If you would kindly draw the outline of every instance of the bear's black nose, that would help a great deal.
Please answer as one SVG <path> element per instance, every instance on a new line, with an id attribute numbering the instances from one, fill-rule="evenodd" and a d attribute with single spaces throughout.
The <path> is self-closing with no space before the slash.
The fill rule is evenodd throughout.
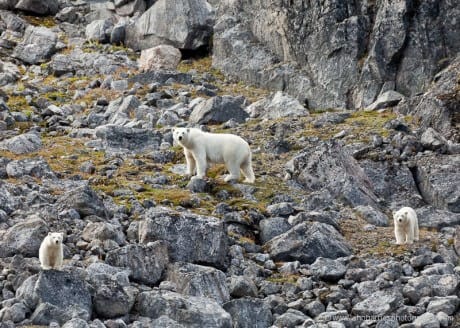
<path id="1" fill-rule="evenodd" d="M 182 136 L 179 136 L 178 139 L 181 140 L 182 140 Z"/>
<path id="2" fill-rule="evenodd" d="M 55 243 L 58 244 L 59 243 L 56 239 Z"/>
<path id="3" fill-rule="evenodd" d="M 400 217 L 399 222 L 402 222 L 402 219 Z"/>

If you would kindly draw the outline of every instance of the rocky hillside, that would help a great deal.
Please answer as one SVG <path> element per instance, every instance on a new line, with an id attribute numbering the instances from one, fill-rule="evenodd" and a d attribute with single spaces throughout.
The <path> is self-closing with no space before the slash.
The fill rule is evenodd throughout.
<path id="1" fill-rule="evenodd" d="M 260 327 L 381 328 L 460 327 L 460 42 L 459 1 L 346 1 L 142 0 L 0 0 L 0 327 L 32 326 L 73 327 Z M 173 144 L 171 127 L 198 126 L 207 131 L 234 133 L 248 140 L 252 150 L 256 183 L 224 183 L 225 166 L 211 166 L 206 180 L 185 178 L 185 160 L 181 148 Z M 405 205 L 415 208 L 421 229 L 420 240 L 412 245 L 395 245 L 391 212 Z M 64 264 L 61 270 L 41 270 L 37 254 L 43 237 L 53 231 L 64 232 Z"/>

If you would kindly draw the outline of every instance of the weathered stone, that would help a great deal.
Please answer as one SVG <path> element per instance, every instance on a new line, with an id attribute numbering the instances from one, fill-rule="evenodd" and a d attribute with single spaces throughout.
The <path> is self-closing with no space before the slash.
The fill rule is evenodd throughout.
<path id="1" fill-rule="evenodd" d="M 439 150 L 443 152 L 446 151 L 447 147 L 447 140 L 440 134 L 437 131 L 430 127 L 424 131 L 421 137 L 421 141 L 422 145 L 425 149 L 434 150 Z"/>
<path id="2" fill-rule="evenodd" d="M 74 209 L 83 217 L 94 215 L 104 218 L 108 217 L 108 213 L 105 207 L 103 202 L 97 194 L 96 192 L 91 189 L 87 184 L 69 191 L 58 199 L 57 204 L 60 211 L 67 209 Z"/>
<path id="3" fill-rule="evenodd" d="M 460 184 L 460 155 L 433 155 L 431 156 L 424 156 L 417 161 L 416 178 L 421 193 L 425 201 L 437 208 L 442 209 L 446 209 L 452 212 L 460 213 L 460 191 L 458 187 Z"/>
<path id="4" fill-rule="evenodd" d="M 230 295 L 235 298 L 246 297 L 246 296 L 251 297 L 257 297 L 258 293 L 257 288 L 253 281 L 253 280 L 248 277 L 244 276 L 232 276 L 230 281 L 229 292 L 230 290 Z"/>
<path id="5" fill-rule="evenodd" d="M 12 56 L 21 60 L 29 64 L 37 64 L 48 60 L 56 51 L 56 44 L 58 39 L 57 34 L 53 32 L 49 29 L 44 27 L 40 27 L 28 26 L 25 32 L 23 41 L 17 45 L 13 52 Z"/>
<path id="6" fill-rule="evenodd" d="M 214 301 L 210 299 L 202 297 L 189 296 L 186 298 L 180 294 L 168 291 L 153 291 L 149 292 L 143 292 L 138 295 L 136 303 L 136 309 L 140 315 L 155 319 L 165 315 L 177 322 L 187 327 L 232 328 L 232 319 L 229 313 L 225 311 Z"/>
<path id="7" fill-rule="evenodd" d="M 274 322 L 273 325 L 277 327 L 296 327 L 303 324 L 307 320 L 311 319 L 300 311 L 293 309 L 288 309 L 285 313 L 277 317 Z"/>
<path id="8" fill-rule="evenodd" d="M 365 173 L 356 160 L 348 154 L 338 142 L 334 141 L 322 142 L 317 146 L 310 149 L 306 149 L 289 161 L 285 166 L 287 173 L 293 181 L 299 184 L 308 192 L 320 191 L 324 192 L 326 189 L 331 197 L 340 199 L 347 204 L 355 206 L 362 205 L 370 205 L 378 208 L 378 200 L 374 193 L 372 184 L 369 178 Z"/>
<path id="9" fill-rule="evenodd" d="M 259 224 L 260 236 L 260 240 L 263 244 L 267 242 L 273 238 L 282 234 L 289 230 L 293 226 L 291 226 L 286 218 L 280 217 L 274 217 L 270 218 L 261 220 Z"/>
<path id="10" fill-rule="evenodd" d="M 403 289 L 403 295 L 408 298 L 415 305 L 422 297 L 429 296 L 446 296 L 455 294 L 458 290 L 460 285 L 460 280 L 457 275 L 451 274 L 447 274 L 443 275 L 438 275 L 422 276 L 410 279 Z"/>
<path id="11" fill-rule="evenodd" d="M 356 315 L 365 316 L 381 316 L 394 314 L 396 310 L 403 304 L 403 298 L 400 292 L 396 291 L 387 291 L 378 291 L 369 296 L 369 297 L 353 306 L 352 313 Z"/>
<path id="12" fill-rule="evenodd" d="M 330 259 L 319 257 L 315 261 L 310 267 L 311 272 L 316 276 L 317 276 L 322 280 L 327 281 L 336 282 L 345 276 L 347 269 L 345 265 L 338 261 Z"/>
<path id="13" fill-rule="evenodd" d="M 106 259 L 106 263 L 118 267 L 125 267 L 131 269 L 130 276 L 133 280 L 146 284 L 153 284 L 158 283 L 161 278 L 166 267 L 169 262 L 168 250 L 167 245 L 164 241 L 157 241 L 146 245 L 130 245 L 108 252 Z"/>
<path id="14" fill-rule="evenodd" d="M 145 219 L 140 223 L 139 230 L 139 239 L 140 243 L 146 243 L 157 240 L 164 240 L 168 242 L 171 260 L 212 265 L 222 268 L 226 267 L 228 248 L 228 242 L 225 228 L 222 220 L 211 217 L 200 216 L 188 213 L 180 213 L 162 208 L 151 208 L 145 214 Z"/>
<path id="15" fill-rule="evenodd" d="M 434 314 L 427 312 L 416 318 L 413 322 L 414 327 L 417 328 L 439 328 L 440 324 L 437 318 Z"/>
<path id="16" fill-rule="evenodd" d="M 383 213 L 370 206 L 358 206 L 354 208 L 354 210 L 369 223 L 378 226 L 388 226 L 388 217 Z"/>
<path id="17" fill-rule="evenodd" d="M 35 14 L 42 15 L 53 15 L 57 13 L 59 8 L 59 4 L 57 0 L 43 0 L 39 1 L 33 0 L 19 0 L 15 6 L 15 9 L 21 10 Z"/>
<path id="18" fill-rule="evenodd" d="M 198 104 L 193 110 L 189 118 L 190 122 L 195 124 L 218 123 L 223 123 L 231 119 L 233 119 L 242 124 L 249 115 L 241 108 L 245 98 L 228 96 L 216 96 Z"/>
<path id="19" fill-rule="evenodd" d="M 257 117 L 261 117 L 271 119 L 276 119 L 284 117 L 301 117 L 308 116 L 309 114 L 308 110 L 302 105 L 300 103 L 297 99 L 293 98 L 288 95 L 281 92 L 276 92 L 269 97 L 258 101 L 246 107 L 245 111 L 253 118 Z"/>
<path id="20" fill-rule="evenodd" d="M 232 300 L 224 304 L 224 308 L 231 316 L 233 320 L 233 327 L 240 328 L 263 327 L 270 327 L 273 322 L 273 317 L 269 307 L 266 303 L 259 299 L 243 298 L 239 299 Z"/>
<path id="21" fill-rule="evenodd" d="M 116 6 L 116 13 L 121 16 L 130 16 L 136 13 L 143 14 L 146 8 L 146 4 L 144 0 L 133 0 L 119 6 Z"/>
<path id="22" fill-rule="evenodd" d="M 24 154 L 33 152 L 37 151 L 42 148 L 42 142 L 39 134 L 33 133 L 25 133 L 5 140 L 0 143 L 0 149 L 7 150 L 12 152 L 16 154 Z"/>
<path id="23" fill-rule="evenodd" d="M 53 270 L 47 270 L 40 273 L 36 284 L 34 290 L 37 300 L 37 306 L 31 317 L 32 323 L 40 325 L 49 325 L 51 321 L 57 321 L 62 324 L 73 318 L 77 317 L 86 320 L 90 319 L 92 312 L 92 304 L 91 295 L 86 284 L 77 274 Z"/>
<path id="24" fill-rule="evenodd" d="M 297 260 L 303 263 L 313 263 L 318 257 L 322 257 L 335 259 L 336 258 L 350 255 L 351 251 L 350 247 L 342 236 L 330 225 L 316 222 L 311 223 L 301 223 L 291 229 L 285 233 L 274 238 L 265 245 L 272 258 L 277 261 L 293 261 Z"/>
<path id="25" fill-rule="evenodd" d="M 36 216 L 32 216 L 27 221 L 18 223 L 13 226 L 4 234 L 0 243 L 0 258 L 9 257 L 19 253 L 27 257 L 37 256 L 40 245 L 43 239 L 47 234 L 49 230 L 48 225 L 40 218 Z"/>
<path id="26" fill-rule="evenodd" d="M 423 206 L 425 207 L 417 208 L 416 210 L 419 226 L 423 227 L 427 227 L 440 229 L 444 227 L 455 226 L 460 225 L 460 213 L 453 213 L 447 210 L 439 210 L 432 206 Z"/>
<path id="27" fill-rule="evenodd" d="M 85 34 L 88 41 L 89 40 L 96 41 L 102 43 L 109 43 L 111 34 L 114 24 L 110 19 L 104 19 L 102 20 L 96 20 L 92 22 L 86 26 Z"/>
<path id="28" fill-rule="evenodd" d="M 89 222 L 86 226 L 82 233 L 81 238 L 86 241 L 90 242 L 96 239 L 98 239 L 102 241 L 107 240 L 111 240 L 115 241 L 119 245 L 123 245 L 125 242 L 125 236 L 122 231 L 120 227 L 116 227 L 115 225 L 105 222 Z"/>
<path id="29" fill-rule="evenodd" d="M 160 45 L 155 47 L 147 49 L 142 50 L 139 60 L 139 67 L 142 71 L 157 70 L 163 69 L 168 70 L 175 70 L 181 59 L 181 52 L 177 48 L 167 45 Z"/>
<path id="30" fill-rule="evenodd" d="M 167 279 L 177 285 L 177 292 L 186 295 L 205 297 L 213 299 L 220 304 L 227 302 L 230 298 L 229 292 L 227 287 L 225 274 L 221 271 L 213 268 L 187 263 L 182 263 L 178 262 L 168 267 Z"/>
<path id="31" fill-rule="evenodd" d="M 454 296 L 440 297 L 436 297 L 432 298 L 428 304 L 427 308 L 427 312 L 434 313 L 432 314 L 436 314 L 439 312 L 443 312 L 447 314 L 448 315 L 452 315 L 457 312 L 457 310 L 460 304 L 460 300 L 457 296 L 453 295 Z"/>
<path id="32" fill-rule="evenodd" d="M 20 160 L 14 160 L 8 163 L 6 167 L 6 172 L 9 177 L 16 178 L 20 178 L 26 175 L 38 178 L 48 178 L 52 179 L 55 178 L 55 175 L 45 160 L 41 158 L 28 158 Z"/>
<path id="33" fill-rule="evenodd" d="M 376 110 L 384 108 L 391 107 L 397 105 L 403 98 L 404 100 L 404 96 L 398 92 L 391 90 L 389 90 L 378 96 L 378 97 L 372 104 L 367 107 L 367 109 L 372 110 Z"/>
<path id="34" fill-rule="evenodd" d="M 127 35 L 126 39 L 127 45 L 135 50 L 148 49 L 163 44 L 168 44 L 180 49 L 188 49 L 193 50 L 203 46 L 207 46 L 212 33 L 212 19 L 209 5 L 203 0 L 180 0 L 173 3 L 167 0 L 158 0 L 140 17 L 135 24 L 128 25 L 126 31 Z"/>

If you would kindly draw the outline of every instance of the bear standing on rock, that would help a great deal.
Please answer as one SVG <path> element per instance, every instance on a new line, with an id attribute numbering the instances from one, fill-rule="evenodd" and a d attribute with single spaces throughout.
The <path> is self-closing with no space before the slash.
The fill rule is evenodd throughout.
<path id="1" fill-rule="evenodd" d="M 196 173 L 196 178 L 204 178 L 206 174 L 206 170 L 211 163 L 224 163 L 229 173 L 224 179 L 226 182 L 239 179 L 241 170 L 246 179 L 243 181 L 249 183 L 253 183 L 255 179 L 252 167 L 252 156 L 250 148 L 247 142 L 240 137 L 232 134 L 222 134 L 208 133 L 196 128 L 175 128 L 173 131 L 173 137 L 174 141 L 183 147 L 187 165 L 187 174 L 192 176 Z"/>
<path id="2" fill-rule="evenodd" d="M 47 270 L 54 269 L 58 270 L 62 266 L 63 258 L 63 247 L 62 243 L 63 239 L 63 233 L 50 232 L 44 239 L 41 244 L 39 251 L 39 259 L 43 270 Z"/>
<path id="3" fill-rule="evenodd" d="M 412 208 L 408 207 L 404 207 L 399 210 L 393 214 L 394 222 L 394 227 L 396 242 L 399 245 L 406 243 L 411 244 L 415 241 L 419 241 L 419 234 L 418 221 L 416 213 Z"/>

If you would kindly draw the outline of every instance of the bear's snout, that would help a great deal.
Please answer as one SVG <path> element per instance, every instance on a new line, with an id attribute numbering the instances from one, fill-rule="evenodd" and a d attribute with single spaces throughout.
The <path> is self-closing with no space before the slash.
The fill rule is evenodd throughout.
<path id="1" fill-rule="evenodd" d="M 57 244 L 59 244 L 59 241 L 57 240 L 54 242 Z"/>
<path id="2" fill-rule="evenodd" d="M 179 136 L 178 139 L 181 140 L 182 140 L 182 136 Z"/>
<path id="3" fill-rule="evenodd" d="M 402 218 L 399 218 L 398 221 L 401 222 L 402 222 Z"/>

